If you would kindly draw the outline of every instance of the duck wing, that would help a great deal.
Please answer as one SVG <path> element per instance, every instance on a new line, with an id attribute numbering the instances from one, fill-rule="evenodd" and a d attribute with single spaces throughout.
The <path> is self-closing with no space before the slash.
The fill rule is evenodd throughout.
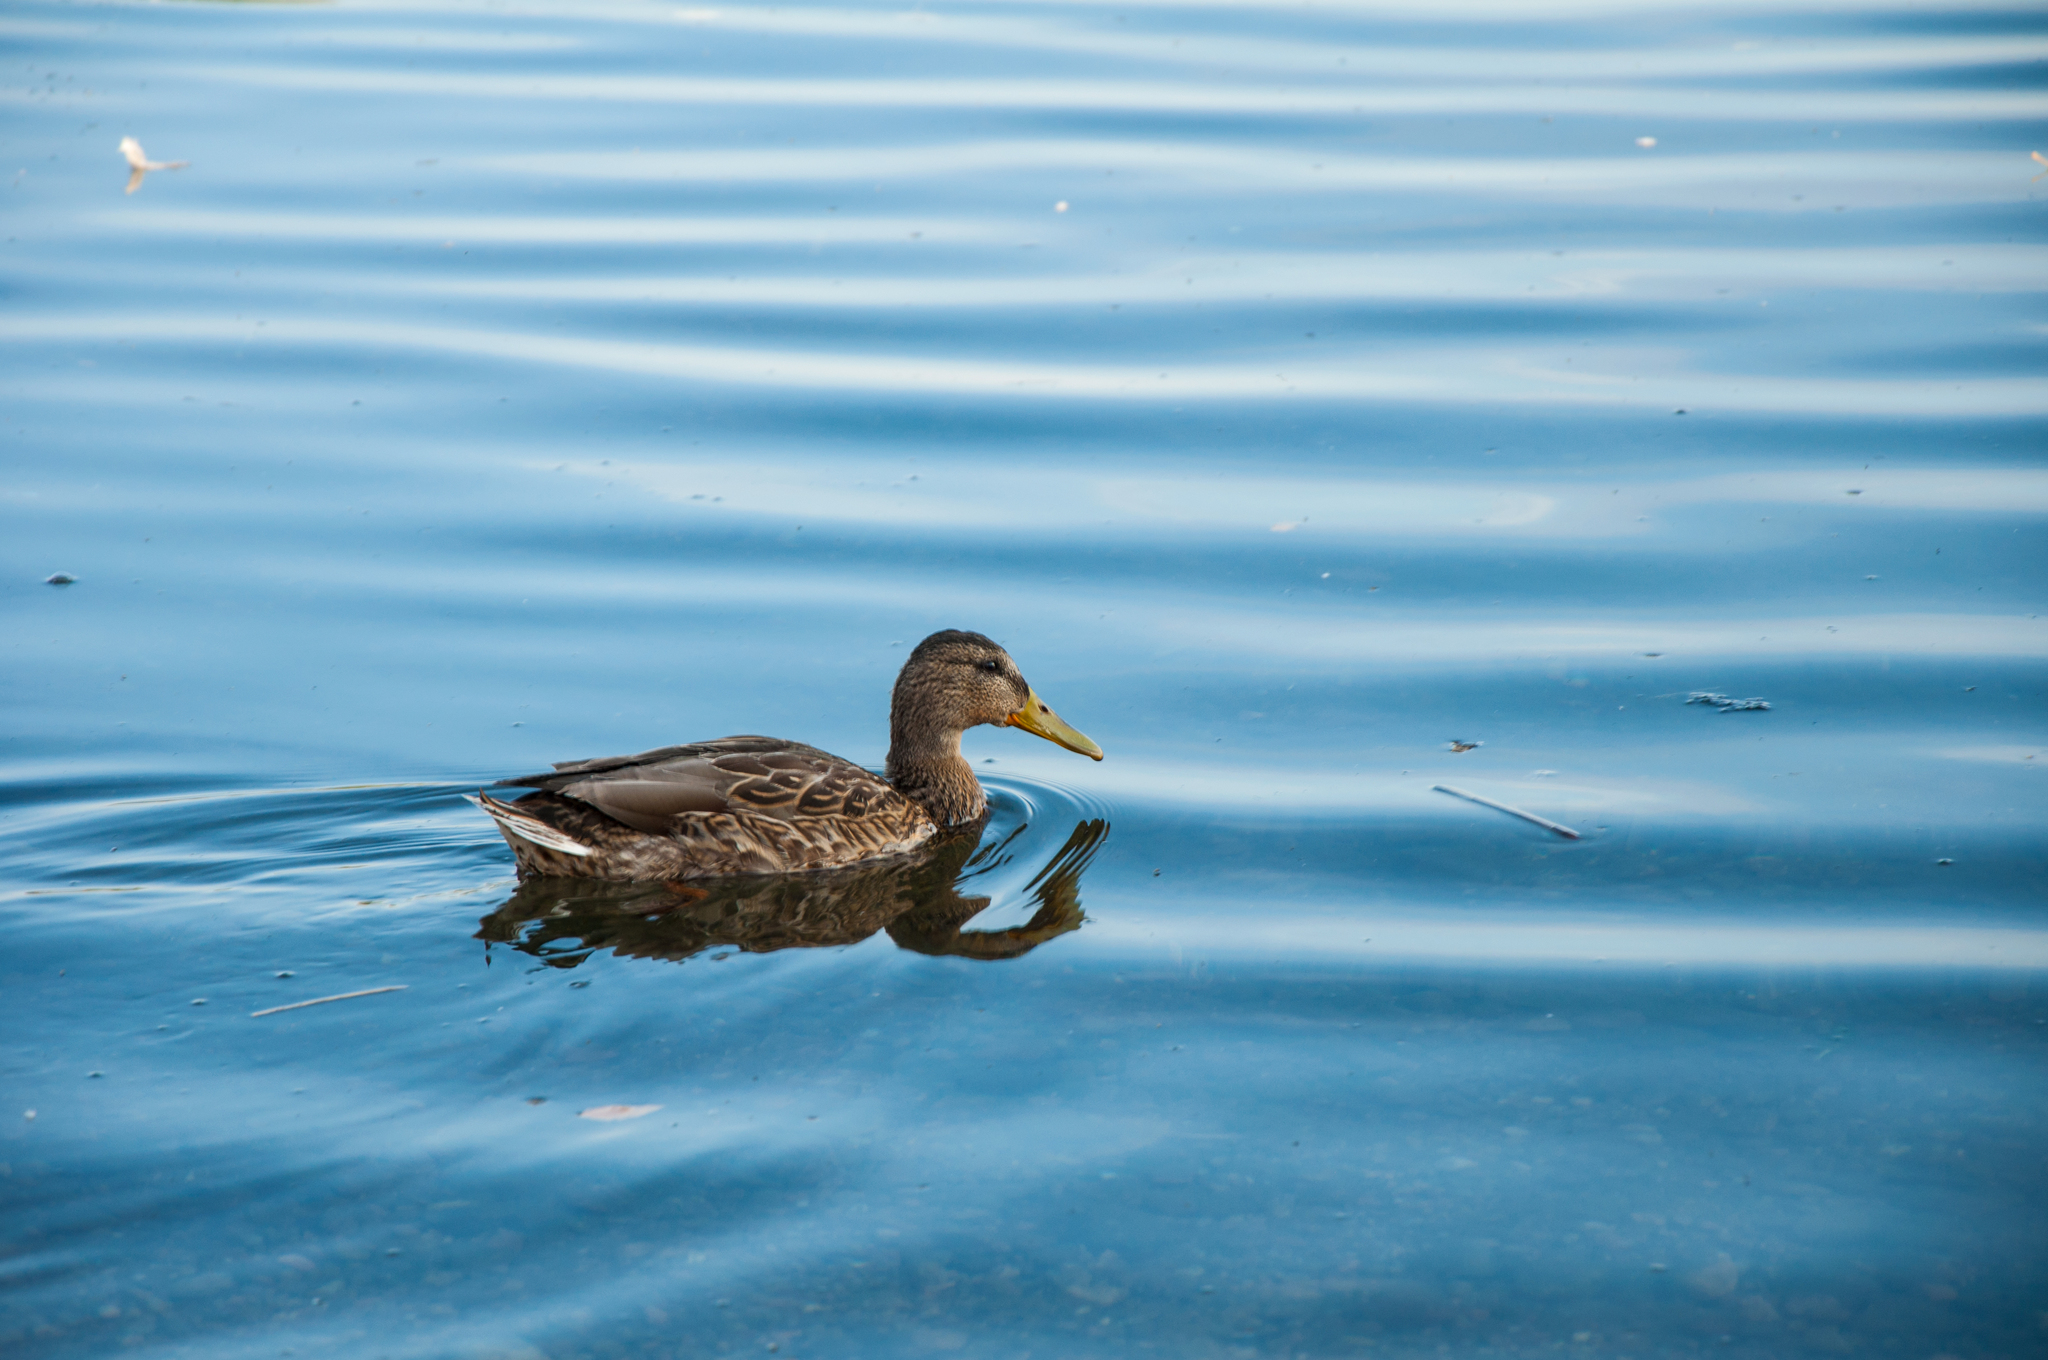
<path id="1" fill-rule="evenodd" d="M 834 816 L 857 818 L 902 796 L 882 780 L 855 764 L 808 745 L 761 736 L 736 736 L 713 741 L 661 748 L 634 755 L 558 763 L 552 772 L 499 781 L 499 785 L 542 789 L 587 803 L 627 826 L 656 835 L 674 831 L 677 818 L 692 814 L 749 813 L 791 823 Z"/>

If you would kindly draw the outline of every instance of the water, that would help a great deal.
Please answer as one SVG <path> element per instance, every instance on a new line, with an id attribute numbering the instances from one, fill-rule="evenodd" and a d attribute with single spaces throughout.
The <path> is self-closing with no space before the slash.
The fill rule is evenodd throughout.
<path id="1" fill-rule="evenodd" d="M 2043 192 L 2045 25 L 2024 5 L 1208 5 L 691 8 L 632 4 L 85 5 L 21 1 L 6 12 L 5 704 L 0 795 L 7 854 L 0 1340 L 15 1356 L 653 1356 L 2034 1355 L 2048 1325 L 2043 865 Z M 460 793 L 559 760 L 765 730 L 880 765 L 888 686 L 909 644 L 946 626 L 987 630 L 1109 759 L 1099 767 L 1013 731 L 968 734 L 996 808 L 982 844 L 933 869 L 803 898 L 516 890 L 508 850 Z M 1579 829 L 1575 843 L 1434 787 L 1460 787 Z M 121 136 L 166 162 L 127 194 Z M 1761 712 L 1686 703 L 1694 690 L 1769 701 Z"/>

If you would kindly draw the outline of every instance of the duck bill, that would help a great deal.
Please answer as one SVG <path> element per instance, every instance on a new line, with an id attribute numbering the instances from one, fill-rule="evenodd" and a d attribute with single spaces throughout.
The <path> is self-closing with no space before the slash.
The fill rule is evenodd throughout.
<path id="1" fill-rule="evenodd" d="M 1032 691 L 1028 692 L 1026 703 L 1005 718 L 1005 725 L 1017 727 L 1070 750 L 1099 761 L 1103 759 L 1103 752 L 1095 742 L 1066 723 Z"/>

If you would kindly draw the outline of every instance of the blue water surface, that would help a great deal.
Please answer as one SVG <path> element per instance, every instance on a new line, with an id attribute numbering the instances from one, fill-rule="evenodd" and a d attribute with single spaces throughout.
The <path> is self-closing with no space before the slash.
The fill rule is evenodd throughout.
<path id="1" fill-rule="evenodd" d="M 2048 1344 L 2047 762 L 2048 298 L 2048 20 L 2002 3 L 1027 3 L 693 5 L 567 0 L 13 4 L 1 13 L 4 193 L 1 880 L 0 1348 L 18 1357 L 646 1357 L 2038 1356 Z M 651 896 L 516 883 L 507 846 L 460 794 L 552 762 L 762 730 L 881 765 L 889 686 L 909 647 L 944 626 L 987 631 L 1109 759 L 1097 766 L 1011 730 L 967 734 L 995 814 L 898 916 L 854 886 Z M 1521 808 L 1580 833 L 1575 841 L 1435 786 Z"/>

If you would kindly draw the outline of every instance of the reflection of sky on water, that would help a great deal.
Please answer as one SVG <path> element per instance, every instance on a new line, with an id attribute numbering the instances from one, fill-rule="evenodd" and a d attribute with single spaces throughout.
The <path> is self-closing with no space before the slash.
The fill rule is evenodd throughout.
<path id="1" fill-rule="evenodd" d="M 2028 971 L 2048 966 L 2048 931 L 1970 928 L 1760 924 L 1756 921 L 1694 922 L 1682 927 L 1660 923 L 1573 922 L 1551 918 L 1535 924 L 1513 918 L 1389 918 L 1375 914 L 1350 922 L 1356 933 L 1350 937 L 1326 924 L 1290 920 L 1249 926 L 1167 917 L 1125 919 L 1103 929 L 1102 939 L 1144 957 L 1160 950 L 1227 952 L 1235 958 L 1259 958 L 1413 962 L 1494 967 L 1580 967 L 1593 963 L 1754 969 L 1791 966 L 1925 970 L 1968 968 Z"/>
<path id="2" fill-rule="evenodd" d="M 947 9 L 418 3 L 70 8 L 30 1 L 0 19 L 18 51 L 0 379 L 9 407 L 0 584 L 13 682 L 0 748 L 11 1039 L 0 1055 L 0 1202 L 16 1251 L 0 1295 L 0 1348 L 29 1355 L 548 1357 L 619 1354 L 1242 1356 L 2023 1354 L 2039 1347 L 2042 798 L 2041 168 L 2027 158 L 2042 44 L 2018 6 L 1956 16 L 1901 4 L 1505 5 L 980 4 Z M 878 765 L 891 677 L 914 640 L 944 625 L 987 629 L 1110 758 L 1098 767 L 1011 731 L 967 734 L 1016 842 L 912 921 L 844 886 L 809 933 L 761 894 L 616 900 L 515 890 L 503 845 L 457 794 L 544 762 L 737 731 L 778 731 Z M 121 136 L 191 167 L 122 193 Z M 1442 783 L 1572 825 L 1578 842 L 1436 791 Z M 1770 710 L 1717 713 L 1692 691 L 1767 698 Z M 254 1018 L 273 1006 L 389 985 L 399 990 Z M 662 1108 L 616 1125 L 576 1117 L 605 1103 Z"/>
<path id="3" fill-rule="evenodd" d="M 1658 483 L 1633 477 L 1625 491 L 1574 481 L 1531 486 L 1466 478 L 1433 482 L 1218 475 L 1191 482 L 1185 475 L 1101 476 L 1091 465 L 986 467 L 940 463 L 887 482 L 853 481 L 830 464 L 780 467 L 758 461 L 689 461 L 662 463 L 575 460 L 543 466 L 609 482 L 626 481 L 680 502 L 705 500 L 704 488 L 716 486 L 728 511 L 933 529 L 1073 532 L 1092 511 L 1116 514 L 1118 527 L 1145 534 L 1161 519 L 1174 531 L 1309 530 L 1302 542 L 1312 551 L 1348 551 L 1351 545 L 1328 534 L 1425 537 L 1659 538 L 1649 550 L 1698 551 L 1696 536 L 1673 532 L 1666 516 L 1690 506 L 1837 506 L 1854 490 L 1860 511 L 1903 510 L 2038 514 L 2048 510 L 2048 472 L 2024 468 L 1955 468 L 1854 473 L 1761 471 Z"/>
<path id="4" fill-rule="evenodd" d="M 1904 90 L 1882 92 L 1731 89 L 1726 90 L 1527 83 L 1439 88 L 1388 86 L 1329 88 L 1131 80 L 1010 80 L 999 78 L 904 80 L 654 77 L 595 73 L 585 76 L 478 75 L 461 72 L 294 70 L 208 65 L 194 73 L 220 84 L 364 94 L 397 94 L 645 105 L 770 106 L 870 109 L 992 108 L 1031 112 L 1273 116 L 1526 113 L 1537 108 L 1584 116 L 1694 119 L 1874 122 L 2039 118 L 2045 105 L 2041 96 L 2000 90 L 1968 94 Z M 2018 198 L 2021 191 L 2007 190 L 2000 198 Z M 1888 194 L 1877 205 L 1898 202 Z"/>
<path id="5" fill-rule="evenodd" d="M 1110 402 L 1208 402 L 1285 397 L 1412 402 L 1491 402 L 1640 409 L 1708 402 L 1732 411 L 1871 416 L 2019 416 L 2040 414 L 2048 402 L 2033 379 L 1912 380 L 1800 379 L 1707 373 L 1686 368 L 1676 354 L 1579 350 L 1587 362 L 1485 348 L 1440 347 L 1402 356 L 1376 356 L 1371 366 L 1286 361 L 1286 367 L 1177 364 L 1174 369 L 898 356 L 738 348 L 557 337 L 527 332 L 316 321 L 257 322 L 130 315 L 80 321 L 54 317 L 17 319 L 0 328 L 0 340 L 45 344 L 58 341 L 164 342 L 391 349 L 713 384 L 929 397 L 1047 395 Z"/>

